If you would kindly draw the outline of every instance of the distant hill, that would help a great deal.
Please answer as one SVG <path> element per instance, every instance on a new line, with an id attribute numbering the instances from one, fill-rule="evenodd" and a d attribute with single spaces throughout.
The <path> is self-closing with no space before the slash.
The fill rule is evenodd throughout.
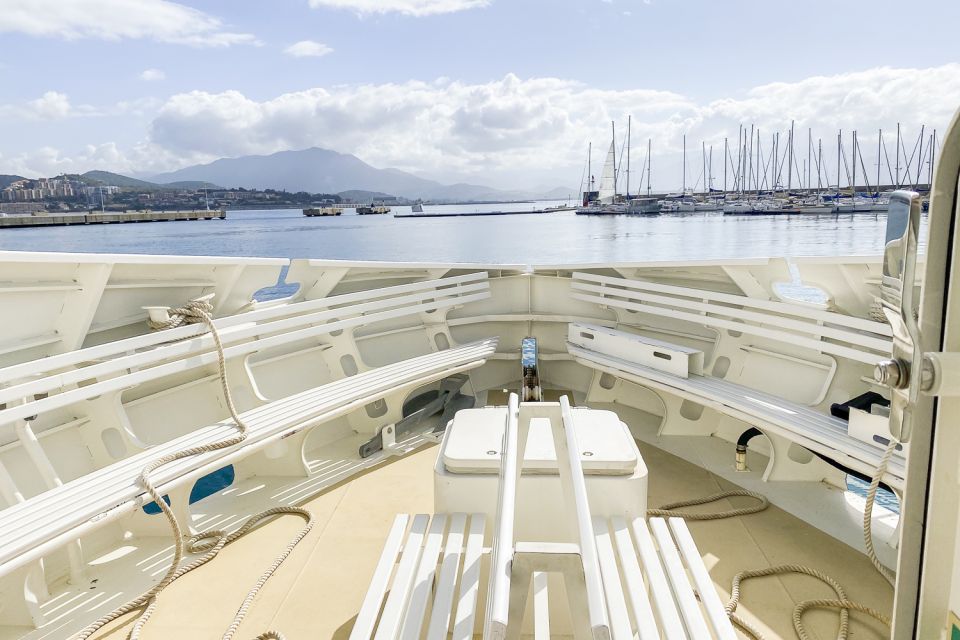
<path id="1" fill-rule="evenodd" d="M 18 175 L 0 174 L 0 189 L 6 188 L 6 187 L 15 182 L 26 179 Z"/>
<path id="2" fill-rule="evenodd" d="M 395 198 L 393 195 L 380 192 L 359 190 L 349 190 L 335 194 L 344 199 L 362 203 Z"/>
<path id="3" fill-rule="evenodd" d="M 212 183 L 200 181 L 186 181 L 166 183 L 161 184 L 134 178 L 106 171 L 94 170 L 85 173 L 80 176 L 81 180 L 93 186 L 101 185 L 135 189 L 147 191 L 182 189 L 219 189 L 220 187 Z"/>
<path id="4" fill-rule="evenodd" d="M 370 191 L 412 199 L 421 198 L 436 201 L 462 201 L 466 200 L 489 201 L 523 200 L 540 198 L 544 194 L 518 191 L 505 191 L 479 185 L 465 184 L 446 185 L 436 181 L 425 179 L 397 169 L 378 169 L 352 155 L 315 147 L 296 151 L 283 151 L 268 155 L 259 155 L 220 159 L 208 164 L 190 166 L 173 172 L 156 175 L 150 179 L 159 183 L 188 180 L 213 182 L 228 187 L 283 190 L 292 192 L 305 191 L 315 193 L 341 193 L 345 191 Z"/>

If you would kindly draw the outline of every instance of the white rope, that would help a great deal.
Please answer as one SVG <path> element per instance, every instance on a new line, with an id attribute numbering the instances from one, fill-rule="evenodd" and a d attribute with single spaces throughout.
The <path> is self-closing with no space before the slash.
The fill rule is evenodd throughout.
<path id="1" fill-rule="evenodd" d="M 882 576 L 893 586 L 895 585 L 895 574 L 882 564 L 877 557 L 874 546 L 872 532 L 872 512 L 880 482 L 885 474 L 888 463 L 898 443 L 892 437 L 873 476 L 867 493 L 864 511 L 863 528 L 864 543 L 869 557 L 873 565 Z"/>
<path id="2" fill-rule="evenodd" d="M 210 302 L 198 299 L 183 307 L 169 310 L 170 319 L 162 322 L 147 321 L 152 329 L 176 328 L 185 324 L 204 323 L 213 337 L 218 355 L 219 375 L 225 400 L 238 434 L 220 441 L 189 448 L 162 457 L 148 464 L 141 472 L 140 481 L 145 490 L 160 508 L 168 521 L 174 538 L 174 556 L 171 566 L 159 583 L 139 597 L 100 618 L 80 632 L 77 639 L 85 640 L 106 625 L 129 612 L 142 609 L 127 638 L 136 640 L 156 609 L 159 594 L 177 579 L 212 560 L 224 546 L 244 535 L 262 521 L 280 515 L 298 515 L 306 521 L 305 525 L 261 575 L 246 595 L 229 626 L 222 636 L 222 640 L 232 640 L 257 594 L 296 546 L 313 528 L 313 516 L 308 510 L 291 506 L 274 507 L 253 515 L 236 531 L 229 535 L 223 530 L 210 530 L 199 533 L 185 542 L 180 524 L 172 510 L 152 483 L 150 476 L 155 470 L 176 460 L 241 444 L 247 437 L 249 429 L 240 417 L 234 403 L 228 382 L 223 345 L 211 315 L 213 308 Z M 283 640 L 283 634 L 270 630 L 258 635 L 256 640 Z M 205 554 L 184 564 L 181 564 L 185 552 Z"/>
<path id="3" fill-rule="evenodd" d="M 722 519 L 757 513 L 766 509 L 769 505 L 767 498 L 761 494 L 742 489 L 721 492 L 705 497 L 662 505 L 659 509 L 647 509 L 647 516 L 674 517 L 679 517 L 689 520 L 709 520 Z M 702 514 L 677 511 L 678 508 L 707 504 L 729 497 L 743 496 L 752 498 L 760 502 L 754 506 L 719 512 Z"/>
<path id="4" fill-rule="evenodd" d="M 888 616 L 863 604 L 849 600 L 841 585 L 834 579 L 821 571 L 803 565 L 789 564 L 755 570 L 743 571 L 734 576 L 731 591 L 731 596 L 725 608 L 730 621 L 756 640 L 765 640 L 760 631 L 735 613 L 741 596 L 741 585 L 743 581 L 753 578 L 792 573 L 808 575 L 829 585 L 837 595 L 837 599 L 817 599 L 802 601 L 794 607 L 793 622 L 795 631 L 799 640 L 811 640 L 802 623 L 802 615 L 808 610 L 814 608 L 832 608 L 840 610 L 840 626 L 836 640 L 847 640 L 849 631 L 849 611 L 856 611 L 873 617 L 889 627 L 892 622 Z M 700 498 L 667 504 L 655 509 L 648 509 L 647 516 L 680 517 L 690 520 L 715 520 L 751 514 L 765 510 L 769 505 L 768 499 L 760 494 L 739 488 Z M 864 541 L 867 554 L 875 568 L 893 586 L 896 576 L 880 562 L 876 554 L 872 537 L 872 512 L 879 486 L 897 442 L 891 439 L 871 480 L 867 494 L 863 524 Z M 680 512 L 677 508 L 706 504 L 731 496 L 744 496 L 754 498 L 760 502 L 756 506 L 704 514 Z"/>

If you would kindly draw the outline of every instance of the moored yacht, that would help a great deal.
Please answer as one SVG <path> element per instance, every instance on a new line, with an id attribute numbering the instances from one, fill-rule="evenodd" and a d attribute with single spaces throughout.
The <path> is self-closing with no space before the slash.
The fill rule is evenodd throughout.
<path id="1" fill-rule="evenodd" d="M 6 299 L 0 369 L 0 638 L 114 638 L 142 628 L 144 637 L 497 638 L 528 637 L 633 638 L 831 637 L 847 626 L 860 638 L 940 638 L 957 629 L 958 483 L 958 346 L 956 201 L 960 168 L 960 127 L 955 119 L 936 169 L 925 259 L 918 256 L 921 205 L 914 192 L 892 194 L 885 245 L 872 257 L 568 264 L 392 263 L 236 258 L 0 253 L 0 294 Z M 296 293 L 268 300 L 283 270 Z"/>

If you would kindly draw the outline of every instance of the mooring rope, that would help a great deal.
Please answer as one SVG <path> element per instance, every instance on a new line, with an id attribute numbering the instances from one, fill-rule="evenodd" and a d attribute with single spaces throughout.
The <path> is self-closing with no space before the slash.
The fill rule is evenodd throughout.
<path id="1" fill-rule="evenodd" d="M 132 611 L 143 609 L 127 637 L 131 640 L 136 640 L 156 609 L 159 594 L 177 579 L 212 560 L 223 547 L 244 535 L 265 519 L 281 515 L 298 515 L 306 521 L 305 525 L 261 575 L 246 595 L 229 626 L 222 636 L 222 640 L 232 640 L 257 594 L 298 544 L 313 528 L 313 516 L 307 509 L 290 506 L 274 507 L 253 515 L 234 533 L 228 534 L 223 530 L 210 530 L 199 533 L 184 541 L 181 526 L 171 508 L 151 481 L 150 475 L 158 468 L 177 460 L 238 445 L 248 437 L 249 428 L 240 417 L 233 400 L 228 381 L 224 351 L 220 336 L 212 318 L 213 306 L 208 300 L 195 300 L 183 307 L 171 309 L 167 321 L 148 321 L 149 326 L 156 330 L 175 328 L 187 324 L 204 323 L 213 338 L 218 356 L 219 376 L 226 404 L 237 430 L 237 435 L 216 442 L 188 448 L 156 459 L 145 466 L 139 477 L 141 485 L 163 512 L 170 526 L 174 540 L 174 556 L 171 565 L 160 582 L 139 597 L 96 620 L 79 634 L 79 640 L 85 640 L 109 623 Z M 284 636 L 279 631 L 269 630 L 256 637 L 256 640 L 283 640 Z M 184 564 L 181 564 L 185 552 L 205 554 Z"/>
<path id="2" fill-rule="evenodd" d="M 871 616 L 889 627 L 892 623 L 889 617 L 875 609 L 848 599 L 841 585 L 830 576 L 814 568 L 796 564 L 788 564 L 763 569 L 743 571 L 734 576 L 731 591 L 731 596 L 725 608 L 730 621 L 756 640 L 765 640 L 761 632 L 740 616 L 735 613 L 741 597 L 741 584 L 748 579 L 791 573 L 807 575 L 828 584 L 838 596 L 834 599 L 815 599 L 803 601 L 797 604 L 793 612 L 793 625 L 799 640 L 811 640 L 802 623 L 802 616 L 807 610 L 815 608 L 829 608 L 838 609 L 840 613 L 840 626 L 836 640 L 847 640 L 849 631 L 849 611 L 856 611 Z M 748 490 L 738 489 L 723 492 L 700 498 L 670 503 L 655 509 L 647 509 L 647 516 L 681 517 L 687 520 L 716 520 L 758 513 L 768 508 L 769 502 L 765 496 Z M 864 541 L 869 559 L 878 572 L 893 586 L 896 576 L 880 562 L 876 554 L 872 537 L 872 512 L 878 488 L 897 443 L 891 439 L 873 475 L 868 491 L 864 512 L 863 529 Z M 728 497 L 743 496 L 756 499 L 759 503 L 755 506 L 710 513 L 701 514 L 676 511 L 680 508 L 708 504 Z"/>
<path id="3" fill-rule="evenodd" d="M 689 520 L 714 520 L 747 515 L 760 512 L 768 508 L 769 502 L 765 496 L 748 490 L 739 489 L 726 491 L 700 498 L 675 502 L 663 505 L 659 508 L 647 510 L 647 516 L 674 517 L 679 517 Z M 759 502 L 755 506 L 705 514 L 684 512 L 675 510 L 684 507 L 708 504 L 725 498 L 743 496 L 753 498 Z"/>

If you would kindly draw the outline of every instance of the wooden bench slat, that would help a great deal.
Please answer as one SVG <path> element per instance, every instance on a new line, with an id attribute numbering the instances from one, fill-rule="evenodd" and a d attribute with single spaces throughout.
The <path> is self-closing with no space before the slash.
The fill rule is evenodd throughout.
<path id="1" fill-rule="evenodd" d="M 215 363 L 219 359 L 215 350 L 196 352 L 199 344 L 207 344 L 207 350 L 212 346 L 212 339 L 202 335 L 191 341 L 168 346 L 158 350 L 125 356 L 105 364 L 112 370 L 139 367 L 149 363 L 155 365 L 126 375 L 95 382 L 23 404 L 0 410 L 0 424 L 46 412 L 106 393 L 123 389 L 148 381 Z M 487 298 L 489 294 L 485 292 L 447 300 L 423 303 L 319 324 L 264 337 L 259 336 L 276 332 L 257 325 L 250 327 L 241 327 L 221 337 L 229 344 L 244 338 L 260 338 L 224 347 L 224 357 L 228 359 L 243 356 L 352 327 L 396 318 Z M 41 387 L 52 389 L 66 384 L 66 380 L 77 381 L 75 375 L 69 372 L 50 377 L 56 383 L 53 387 L 38 381 L 25 383 L 0 391 L 0 397 L 20 397 L 31 394 Z M 154 363 L 171 358 L 179 358 L 160 364 Z M 158 358 L 156 352 L 165 354 Z M 86 374 L 78 380 L 87 379 Z"/>
<path id="2" fill-rule="evenodd" d="M 349 640 L 366 640 L 370 638 L 375 629 L 378 617 L 388 590 L 391 576 L 401 548 L 409 519 L 408 514 L 398 514 L 388 534 L 384 548 L 374 572 L 369 588 L 354 623 Z"/>
<path id="3" fill-rule="evenodd" d="M 450 516 L 450 523 L 440 568 L 438 572 L 436 588 L 427 636 L 428 640 L 446 640 L 450 625 L 451 613 L 464 539 L 467 515 L 463 513 L 455 513 Z"/>
<path id="4" fill-rule="evenodd" d="M 819 352 L 840 356 L 874 366 L 885 354 L 873 351 L 869 352 L 844 345 L 804 336 L 781 329 L 773 329 L 732 320 L 728 320 L 702 314 L 665 307 L 619 300 L 605 295 L 593 295 L 572 293 L 571 298 L 610 307 L 614 307 L 661 316 L 693 323 L 746 333 L 804 347 Z"/>
<path id="5" fill-rule="evenodd" d="M 711 638 L 710 632 L 703 615 L 674 542 L 671 537 L 665 521 L 661 518 L 649 518 L 649 524 L 654 537 L 682 617 L 691 639 Z"/>
<path id="6" fill-rule="evenodd" d="M 179 328 L 137 336 L 60 354 L 56 354 L 39 360 L 13 365 L 0 369 L 0 382 L 7 382 L 88 362 L 94 362 L 120 354 L 129 353 L 163 344 L 175 340 L 182 340 L 204 333 L 206 329 L 203 325 L 188 325 Z M 222 330 L 241 324 L 275 319 L 325 308 L 425 289 L 470 283 L 487 279 L 486 271 L 464 275 L 379 288 L 283 305 L 277 305 L 219 318 L 214 322 Z"/>
<path id="7" fill-rule="evenodd" d="M 425 514 L 418 514 L 414 518 L 409 532 L 404 542 L 400 560 L 397 567 L 390 591 L 374 636 L 375 640 L 395 640 L 399 632 L 410 596 L 423 547 L 423 542 L 427 532 L 430 516 Z"/>
<path id="8" fill-rule="evenodd" d="M 663 633 L 666 640 L 686 640 L 687 636 L 673 597 L 673 591 L 666 578 L 663 566 L 649 531 L 646 521 L 642 518 L 635 518 L 632 523 L 632 528 L 642 564 Z"/>
<path id="9" fill-rule="evenodd" d="M 631 608 L 636 625 L 639 640 L 659 640 L 660 636 L 639 563 L 628 525 L 623 517 L 616 516 L 611 519 L 611 525 L 618 555 L 626 584 L 626 594 L 629 599 Z"/>
<path id="10" fill-rule="evenodd" d="M 668 523 L 690 574 L 693 578 L 701 601 L 718 640 L 737 640 L 736 633 L 716 590 L 693 539 L 684 520 L 678 517 L 670 517 Z"/>
<path id="11" fill-rule="evenodd" d="M 447 520 L 446 514 L 434 514 L 432 518 L 423 549 L 415 574 L 412 591 L 404 615 L 404 623 L 400 636 L 401 640 L 416 640 L 420 638 L 424 623 L 429 597 L 433 591 L 439 555 L 442 547 Z"/>
<path id="12" fill-rule="evenodd" d="M 470 518 L 470 526 L 465 549 L 460 587 L 453 627 L 452 640 L 471 640 L 473 636 L 479 585 L 485 526 L 485 516 L 481 514 L 472 514 Z"/>
<path id="13" fill-rule="evenodd" d="M 624 589 L 620 578 L 617 560 L 611 540 L 608 522 L 606 518 L 593 516 L 593 525 L 601 575 L 605 593 L 612 640 L 632 640 L 633 636 L 630 620 L 624 596 Z"/>
<path id="14" fill-rule="evenodd" d="M 781 313 L 849 327 L 853 329 L 884 336 L 892 336 L 892 331 L 888 324 L 808 306 L 772 300 L 766 300 L 740 295 L 662 284 L 648 281 L 609 277 L 581 272 L 573 272 L 573 279 L 599 283 L 639 290 L 651 291 L 700 300 L 709 300 Z"/>

